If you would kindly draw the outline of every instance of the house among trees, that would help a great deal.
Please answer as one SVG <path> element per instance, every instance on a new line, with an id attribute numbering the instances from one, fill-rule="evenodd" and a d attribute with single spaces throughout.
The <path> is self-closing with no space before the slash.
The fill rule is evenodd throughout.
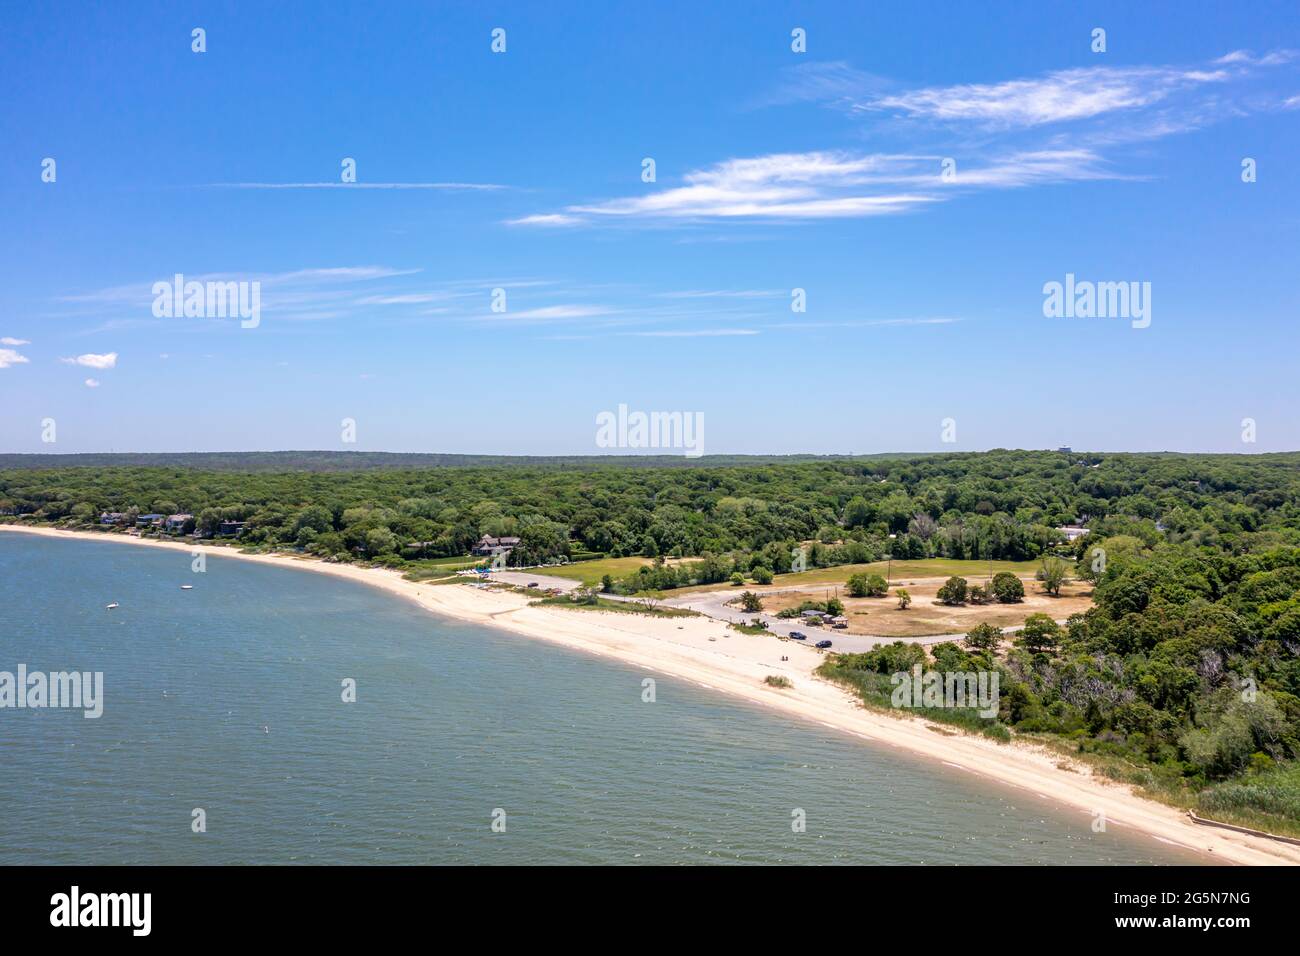
<path id="1" fill-rule="evenodd" d="M 193 524 L 194 518 L 193 514 L 183 513 L 181 514 L 173 514 L 166 519 L 164 527 L 167 532 L 175 534 L 183 533 L 187 524 Z"/>
<path id="2" fill-rule="evenodd" d="M 1089 534 L 1089 529 L 1079 526 L 1062 526 L 1055 529 L 1066 535 L 1065 536 L 1068 542 L 1072 543 L 1079 538 Z"/>
<path id="3" fill-rule="evenodd" d="M 165 515 L 154 513 L 144 514 L 138 516 L 136 522 L 136 526 L 142 528 L 161 525 L 165 519 Z"/>
<path id="4" fill-rule="evenodd" d="M 121 525 L 128 523 L 128 516 L 126 513 L 114 512 L 105 512 L 100 515 L 99 521 L 101 525 Z"/>
<path id="5" fill-rule="evenodd" d="M 494 537 L 484 534 L 472 550 L 473 555 L 494 557 L 500 554 L 507 554 L 519 544 L 520 538 L 513 536 Z"/>
<path id="6" fill-rule="evenodd" d="M 216 535 L 223 537 L 238 537 L 243 533 L 246 523 L 241 521 L 221 521 Z"/>

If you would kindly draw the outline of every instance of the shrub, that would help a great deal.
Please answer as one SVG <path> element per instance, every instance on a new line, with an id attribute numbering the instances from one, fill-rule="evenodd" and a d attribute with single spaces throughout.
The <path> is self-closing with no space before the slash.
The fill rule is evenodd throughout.
<path id="1" fill-rule="evenodd" d="M 1032 653 L 1042 653 L 1055 647 L 1059 640 L 1060 628 L 1049 615 L 1039 613 L 1028 616 L 1015 642 L 1019 646 L 1023 647 Z"/>
<path id="2" fill-rule="evenodd" d="M 993 577 L 991 584 L 992 593 L 1000 603 L 1016 603 L 1023 601 L 1025 592 L 1023 584 L 1017 576 L 1010 572 L 1000 572 Z"/>
<path id="3" fill-rule="evenodd" d="M 951 576 L 938 591 L 937 596 L 942 603 L 948 605 L 960 605 L 966 603 L 968 587 L 966 579 L 958 576 Z"/>
<path id="4" fill-rule="evenodd" d="M 994 651 L 1001 642 L 1003 634 L 1001 629 L 987 623 L 982 623 L 977 625 L 966 635 L 965 642 L 968 646 L 979 650 Z"/>

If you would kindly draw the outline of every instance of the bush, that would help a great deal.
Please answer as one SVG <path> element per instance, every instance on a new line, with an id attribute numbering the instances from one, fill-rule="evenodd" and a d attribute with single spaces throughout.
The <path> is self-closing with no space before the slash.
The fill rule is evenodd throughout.
<path id="1" fill-rule="evenodd" d="M 993 577 L 991 585 L 993 594 L 999 603 L 1017 603 L 1023 601 L 1025 592 L 1023 584 L 1017 576 L 1010 572 L 1000 572 Z"/>
<path id="2" fill-rule="evenodd" d="M 966 603 L 968 587 L 966 579 L 958 576 L 951 576 L 938 591 L 937 596 L 942 603 L 948 605 L 960 605 Z"/>
<path id="3" fill-rule="evenodd" d="M 884 597 L 888 591 L 888 586 L 884 577 L 878 574 L 857 573 L 849 577 L 847 584 L 847 590 L 852 597 Z"/>
<path id="4" fill-rule="evenodd" d="M 783 689 L 791 688 L 793 686 L 791 680 L 785 676 L 777 675 L 769 675 L 765 677 L 764 683 L 770 686 Z"/>
<path id="5" fill-rule="evenodd" d="M 966 635 L 965 642 L 970 647 L 980 650 L 993 651 L 1000 645 L 1003 634 L 1001 629 L 987 623 L 982 623 L 977 625 Z"/>
<path id="6" fill-rule="evenodd" d="M 1042 653 L 1056 647 L 1061 629 L 1049 615 L 1036 613 L 1027 618 L 1015 642 L 1019 646 L 1023 647 L 1032 653 Z"/>

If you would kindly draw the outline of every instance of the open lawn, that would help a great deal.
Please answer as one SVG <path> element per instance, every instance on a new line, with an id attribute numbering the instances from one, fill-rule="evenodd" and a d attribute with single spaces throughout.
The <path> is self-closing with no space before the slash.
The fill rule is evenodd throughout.
<path id="1" fill-rule="evenodd" d="M 604 575 L 609 574 L 616 580 L 636 572 L 642 566 L 652 563 L 650 559 L 642 557 L 625 557 L 621 558 L 604 558 L 554 567 L 529 569 L 527 573 L 580 580 L 584 586 L 599 586 Z"/>
<path id="2" fill-rule="evenodd" d="M 808 600 L 823 601 L 827 596 L 838 596 L 845 606 L 845 614 L 849 622 L 847 633 L 890 637 L 915 637 L 968 631 L 981 622 L 1004 628 L 1020 626 L 1030 614 L 1044 613 L 1058 621 L 1091 608 L 1091 585 L 1086 582 L 1071 582 L 1062 588 L 1060 597 L 1050 597 L 1031 576 L 1021 574 L 1026 593 L 1022 603 L 949 606 L 937 603 L 936 593 L 947 577 L 895 577 L 893 588 L 905 587 L 914 601 L 908 610 L 899 610 L 893 591 L 885 598 L 852 598 L 840 587 L 837 595 L 835 587 L 773 593 L 778 587 L 749 589 L 762 596 L 764 611 L 774 613 Z"/>

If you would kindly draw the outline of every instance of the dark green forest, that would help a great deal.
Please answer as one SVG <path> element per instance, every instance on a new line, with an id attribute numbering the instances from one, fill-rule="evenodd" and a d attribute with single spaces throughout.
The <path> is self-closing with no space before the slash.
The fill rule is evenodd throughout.
<path id="1" fill-rule="evenodd" d="M 1113 773 L 1223 817 L 1295 832 L 1300 826 L 1300 461 L 1300 455 L 1097 454 L 1000 450 L 976 454 L 902 455 L 855 459 L 475 459 L 418 467 L 319 452 L 225 458 L 199 466 L 162 456 L 117 464 L 107 456 L 52 468 L 30 459 L 0 472 L 0 520 L 92 527 L 102 512 L 193 514 L 200 535 L 227 521 L 246 521 L 241 546 L 294 549 L 326 558 L 416 569 L 431 559 L 465 554 L 481 535 L 518 535 L 513 564 L 604 556 L 695 557 L 695 563 L 655 566 L 612 589 L 662 588 L 788 571 L 793 547 L 806 546 L 811 566 L 932 557 L 1031 560 L 1050 554 L 1065 556 L 1074 575 L 1095 582 L 1095 607 L 1060 626 L 1040 622 L 1005 653 L 989 635 L 933 648 L 935 664 L 949 670 L 997 668 L 1003 678 L 998 726 L 1017 733 L 1044 735 L 1108 762 Z M 920 648 L 895 644 L 868 654 L 834 657 L 828 670 L 870 693 L 879 677 L 910 667 Z M 1083 524 L 1091 533 L 1070 544 L 1058 527 Z"/>

